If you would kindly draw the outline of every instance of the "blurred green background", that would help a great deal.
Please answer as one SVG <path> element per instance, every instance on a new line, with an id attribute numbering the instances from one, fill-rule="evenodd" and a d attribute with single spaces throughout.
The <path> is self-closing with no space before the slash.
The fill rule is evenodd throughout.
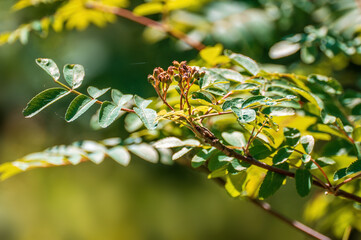
<path id="1" fill-rule="evenodd" d="M 78 166 L 72 166 L 34 170 L 17 176 L 0 183 L 0 239 L 9 240 L 51 240 L 141 239 L 153 240 L 164 239 L 291 239 L 306 239 L 302 234 L 273 218 L 246 201 L 231 199 L 223 189 L 207 179 L 205 175 L 180 166 L 155 165 L 136 159 L 126 169 L 109 159 L 98 166 L 92 163 L 84 163 Z M 99 140 L 110 137 L 125 136 L 121 121 L 116 122 L 107 130 L 93 131 L 89 125 L 90 114 L 69 125 L 64 119 L 66 103 L 60 103 L 31 119 L 24 119 L 22 110 L 31 97 L 47 87 L 54 86 L 51 80 L 33 61 L 39 57 L 53 58 L 59 66 L 69 63 L 83 64 L 86 71 L 85 85 L 116 88 L 125 93 L 133 93 L 147 98 L 154 95 L 145 77 L 157 66 L 165 67 L 175 60 L 190 60 L 197 56 L 197 51 L 180 49 L 178 44 L 172 38 L 149 44 L 143 37 L 143 27 L 119 18 L 116 23 L 101 29 L 92 26 L 83 32 L 67 31 L 60 33 L 51 32 L 44 40 L 32 34 L 27 45 L 16 44 L 0 46 L 0 155 L 1 163 L 11 161 L 33 152 L 58 144 L 68 144 L 81 139 Z M 204 39 L 210 45 L 220 40 L 226 47 L 249 55 L 259 61 L 266 63 L 286 64 L 290 70 L 319 71 L 320 67 L 311 69 L 299 61 L 299 55 L 274 61 L 268 57 L 269 48 L 288 34 L 302 32 L 305 26 L 315 22 L 298 6 L 288 18 L 272 19 L 264 13 L 264 1 L 231 1 L 240 9 L 254 8 L 255 16 L 263 16 L 259 23 L 262 30 L 255 32 L 246 27 L 229 31 L 232 36 L 215 34 Z M 302 219 L 302 207 L 305 200 L 300 198 L 289 185 L 295 184 L 291 179 L 282 190 L 270 199 L 271 204 L 291 218 Z M 45 9 L 14 12 L 8 11 L 15 0 L 1 0 L 0 5 L 0 31 L 10 30 L 42 13 Z M 359 66 L 352 63 L 335 72 L 331 65 L 320 70 L 337 76 L 341 70 L 355 75 Z M 356 86 L 358 81 L 352 80 L 344 85 Z M 207 11 L 223 9 L 215 5 Z M 293 5 L 295 1 L 286 1 Z M 228 6 L 224 11 L 230 11 Z M 219 27 L 217 33 L 223 29 Z"/>

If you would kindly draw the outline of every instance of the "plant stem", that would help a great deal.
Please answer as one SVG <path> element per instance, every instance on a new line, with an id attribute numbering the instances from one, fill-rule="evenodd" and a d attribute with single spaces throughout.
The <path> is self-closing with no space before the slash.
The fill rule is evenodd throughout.
<path id="1" fill-rule="evenodd" d="M 146 17 L 142 16 L 135 15 L 132 11 L 126 9 L 115 7 L 104 5 L 100 3 L 94 2 L 89 2 L 91 3 L 86 3 L 86 7 L 92 9 L 98 10 L 103 12 L 110 13 L 114 14 L 132 21 L 148 27 L 154 28 L 161 31 L 165 32 L 174 37 L 184 42 L 193 48 L 200 51 L 206 47 L 202 43 L 190 38 L 182 32 L 163 24 Z"/>
<path id="2" fill-rule="evenodd" d="M 353 180 L 358 178 L 361 177 L 361 173 L 358 174 L 345 180 L 339 184 L 335 186 L 336 191 L 342 186 L 347 183 L 353 181 Z"/>
<path id="3" fill-rule="evenodd" d="M 75 94 L 80 95 L 85 95 L 71 88 L 57 80 L 56 81 L 53 77 L 54 82 L 61 86 L 65 88 L 69 91 Z M 121 108 L 122 111 L 130 112 L 131 113 L 135 113 L 135 111 L 131 109 L 125 108 Z M 90 99 L 95 100 L 96 100 L 96 103 L 101 105 L 102 103 L 103 105 L 103 102 L 93 98 Z"/>
<path id="4" fill-rule="evenodd" d="M 295 174 L 292 172 L 269 165 L 265 163 L 259 161 L 250 156 L 244 156 L 230 148 L 221 143 L 219 139 L 214 136 L 214 134 L 204 127 L 196 125 L 194 124 L 195 130 L 198 134 L 204 141 L 217 149 L 222 152 L 226 155 L 259 167 L 279 174 L 294 178 Z M 361 197 L 355 195 L 341 190 L 333 191 L 329 192 L 337 196 L 341 196 L 357 202 L 361 203 Z M 327 186 L 327 188 L 322 184 L 313 179 L 312 184 L 328 191 L 331 191 Z"/>
<path id="5" fill-rule="evenodd" d="M 264 210 L 268 213 L 284 222 L 285 223 L 310 236 L 316 239 L 323 240 L 330 240 L 332 239 L 324 235 L 305 225 L 298 221 L 289 219 L 286 217 L 277 212 L 271 208 L 270 204 L 252 198 L 248 198 L 248 200 L 258 207 L 259 207 Z"/>
<path id="6" fill-rule="evenodd" d="M 246 196 L 245 198 L 247 199 L 258 207 L 265 211 L 271 215 L 277 218 L 283 222 L 300 231 L 307 235 L 320 240 L 331 240 L 330 238 L 305 225 L 298 221 L 289 219 L 280 213 L 271 208 L 270 204 L 266 202 L 262 201 Z M 212 178 L 212 180 L 222 187 L 226 184 L 225 180 L 222 178 Z M 208 174 L 210 173 L 210 172 L 207 167 L 204 166 L 199 168 L 198 169 Z M 187 165 L 185 166 L 191 167 L 189 163 L 191 161 L 185 161 L 180 163 L 183 165 Z"/>
<path id="7" fill-rule="evenodd" d="M 311 159 L 311 160 L 317 167 L 319 169 L 326 180 L 329 186 L 327 187 L 330 187 L 332 190 L 332 185 L 327 175 L 319 164 L 312 158 Z M 304 153 L 296 149 L 292 149 L 295 151 L 301 154 L 302 154 Z"/>

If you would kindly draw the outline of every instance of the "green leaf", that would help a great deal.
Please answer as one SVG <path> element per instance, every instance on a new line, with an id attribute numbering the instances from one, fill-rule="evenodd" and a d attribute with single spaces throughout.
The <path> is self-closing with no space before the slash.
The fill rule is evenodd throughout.
<path id="1" fill-rule="evenodd" d="M 323 102 L 319 97 L 312 93 L 296 87 L 290 87 L 291 90 L 296 92 L 306 99 L 311 103 L 317 106 L 318 109 L 321 110 L 325 107 L 324 106 Z"/>
<path id="2" fill-rule="evenodd" d="M 107 150 L 107 152 L 108 156 L 120 164 L 124 166 L 127 166 L 129 163 L 131 158 L 129 153 L 124 147 L 120 146 L 117 146 Z"/>
<path id="3" fill-rule="evenodd" d="M 312 183 L 312 176 L 310 172 L 306 169 L 297 169 L 295 173 L 295 181 L 297 193 L 302 197 L 304 197 L 308 195 L 310 191 Z"/>
<path id="4" fill-rule="evenodd" d="M 99 114 L 99 125 L 104 128 L 108 127 L 108 126 L 116 120 L 121 113 L 122 112 L 121 107 L 117 106 L 113 103 L 108 101 L 104 101 L 101 106 Z"/>
<path id="5" fill-rule="evenodd" d="M 228 174 L 227 167 L 228 166 L 222 166 L 222 167 L 213 171 L 209 174 L 208 175 L 208 179 L 223 177 L 227 175 Z"/>
<path id="6" fill-rule="evenodd" d="M 243 187 L 245 182 L 247 178 L 247 173 L 246 171 L 242 171 L 241 173 L 235 174 L 227 175 L 227 179 L 226 181 L 225 188 L 232 198 L 233 197 L 237 197 L 241 195 L 243 191 Z"/>
<path id="7" fill-rule="evenodd" d="M 268 145 L 257 139 L 255 139 L 251 148 L 249 149 L 251 156 L 258 160 L 261 160 L 266 158 L 271 155 L 273 151 L 272 150 Z"/>
<path id="8" fill-rule="evenodd" d="M 155 110 L 146 108 L 152 101 L 153 100 L 145 100 L 142 98 L 138 96 L 134 96 L 134 98 L 135 104 L 139 107 L 135 107 L 134 110 L 135 112 L 141 120 L 146 127 L 146 128 L 150 130 L 154 130 L 157 126 L 158 122 L 156 121 L 157 115 L 156 111 Z"/>
<path id="9" fill-rule="evenodd" d="M 348 141 L 350 141 L 345 135 L 340 132 L 337 128 L 329 126 L 330 125 L 320 124 L 314 124 L 316 125 L 312 125 L 306 130 L 322 132 L 324 133 L 328 133 L 335 136 L 342 138 Z"/>
<path id="10" fill-rule="evenodd" d="M 294 128 L 290 128 L 286 127 L 282 130 L 284 131 L 284 135 L 286 140 L 285 143 L 289 146 L 293 146 L 297 145 L 299 140 L 301 136 L 301 135 L 298 129 Z"/>
<path id="11" fill-rule="evenodd" d="M 24 117 L 28 118 L 32 117 L 41 111 L 45 108 L 62 98 L 70 93 L 71 92 L 63 88 L 51 88 L 46 90 L 45 90 L 38 94 L 33 98 L 30 100 L 26 107 L 23 111 Z"/>
<path id="12" fill-rule="evenodd" d="M 234 99 L 227 100 L 223 103 L 222 108 L 225 111 L 231 109 L 231 107 L 243 108 L 242 107 L 242 105 L 245 100 L 241 98 L 232 98 Z"/>
<path id="13" fill-rule="evenodd" d="M 244 80 L 243 76 L 238 72 L 230 69 L 218 68 L 210 68 L 208 70 L 218 74 L 225 78 L 225 79 L 236 82 L 243 82 Z"/>
<path id="14" fill-rule="evenodd" d="M 246 141 L 244 136 L 241 132 L 235 131 L 231 133 L 224 132 L 221 134 L 222 136 L 225 140 L 227 142 L 233 146 L 240 147 L 245 147 L 247 142 Z"/>
<path id="15" fill-rule="evenodd" d="M 349 175 L 360 172 L 361 170 L 361 160 L 356 160 L 358 161 L 354 161 L 350 166 L 348 166 L 346 171 L 347 175 Z"/>
<path id="16" fill-rule="evenodd" d="M 177 152 L 173 154 L 172 159 L 172 160 L 176 160 L 182 157 L 192 150 L 192 148 L 188 147 L 183 147 L 182 149 Z"/>
<path id="17" fill-rule="evenodd" d="M 99 89 L 95 87 L 91 86 L 89 86 L 87 90 L 88 94 L 93 98 L 97 98 L 101 96 L 107 92 L 107 91 L 111 89 L 109 88 Z"/>
<path id="18" fill-rule="evenodd" d="M 72 89 L 76 89 L 77 88 L 81 85 L 85 75 L 84 69 L 82 65 L 76 64 L 67 64 L 66 66 L 65 64 L 63 71 L 64 77 L 66 81 Z"/>
<path id="19" fill-rule="evenodd" d="M 88 110 L 96 101 L 95 99 L 92 99 L 85 95 L 79 95 L 71 102 L 66 112 L 65 119 L 68 122 L 74 121 L 76 119 Z"/>
<path id="20" fill-rule="evenodd" d="M 334 173 L 333 180 L 336 181 L 346 176 L 347 176 L 347 168 L 342 168 L 338 170 Z"/>
<path id="21" fill-rule="evenodd" d="M 354 129 L 352 133 L 352 136 L 353 140 L 357 142 L 361 142 L 361 127 L 358 127 L 354 128 Z"/>
<path id="22" fill-rule="evenodd" d="M 335 164 L 336 163 L 333 159 L 326 157 L 320 157 L 315 160 L 318 164 L 319 165 L 322 167 L 324 167 Z M 307 169 L 312 169 L 310 170 L 316 169 L 319 167 L 311 161 L 307 163 L 306 166 Z"/>
<path id="23" fill-rule="evenodd" d="M 38 58 L 37 60 L 36 58 L 36 63 L 44 70 L 55 80 L 57 81 L 60 77 L 60 73 L 59 69 L 53 60 L 45 58 Z"/>
<path id="24" fill-rule="evenodd" d="M 248 57 L 241 54 L 232 53 L 228 54 L 226 52 L 226 55 L 230 58 L 233 63 L 240 66 L 246 70 L 246 71 L 254 76 L 258 74 L 260 71 L 260 69 L 257 63 L 252 59 Z"/>
<path id="25" fill-rule="evenodd" d="M 198 92 L 193 92 L 192 95 L 192 99 L 200 99 L 212 104 L 214 100 L 216 100 L 214 96 L 208 92 L 204 91 L 200 91 Z"/>
<path id="26" fill-rule="evenodd" d="M 311 153 L 314 147 L 315 140 L 314 140 L 313 136 L 309 135 L 305 135 L 307 136 L 302 136 L 300 140 L 300 142 L 302 145 L 306 153 L 309 154 Z"/>
<path id="27" fill-rule="evenodd" d="M 130 151 L 142 159 L 152 163 L 157 163 L 159 157 L 157 151 L 152 147 L 149 144 L 143 143 L 135 145 L 131 145 L 128 147 L 129 151 Z"/>
<path id="28" fill-rule="evenodd" d="M 224 166 L 229 164 L 232 160 L 234 158 L 224 155 L 217 155 L 211 158 L 210 159 L 208 164 L 208 168 L 210 171 L 214 171 Z"/>
<path id="29" fill-rule="evenodd" d="M 293 149 L 285 147 L 278 150 L 278 151 L 273 158 L 273 165 L 277 165 L 286 161 L 293 152 Z"/>
<path id="30" fill-rule="evenodd" d="M 268 171 L 263 181 L 259 190 L 259 197 L 265 199 L 274 194 L 282 185 L 284 180 L 285 180 L 286 176 L 281 174 L 270 171 Z M 277 167 L 286 170 L 289 168 L 287 163 L 283 163 L 276 166 Z"/>
<path id="31" fill-rule="evenodd" d="M 263 96 L 253 96 L 251 97 L 250 97 L 246 100 L 245 101 L 242 105 L 242 108 L 245 108 L 250 106 L 254 104 L 258 104 L 267 99 L 267 97 Z"/>
<path id="32" fill-rule="evenodd" d="M 251 109 L 240 109 L 236 107 L 231 107 L 231 110 L 235 113 L 238 118 L 238 120 L 242 123 L 248 123 L 254 121 L 256 118 L 256 114 L 255 110 Z"/>
<path id="33" fill-rule="evenodd" d="M 115 104 L 122 107 L 128 102 L 132 99 L 133 95 L 128 94 L 126 95 L 122 94 L 119 90 L 115 89 L 112 89 L 111 94 L 112 99 Z"/>
<path id="34" fill-rule="evenodd" d="M 265 108 L 262 112 L 262 113 L 267 114 L 271 116 L 291 116 L 295 115 L 295 110 L 293 108 L 287 107 L 282 107 L 276 106 L 278 107 L 271 107 Z"/>
<path id="35" fill-rule="evenodd" d="M 193 157 L 191 161 L 191 164 L 193 168 L 197 168 L 203 165 L 212 155 L 215 151 L 216 149 L 212 147 L 211 149 L 202 149 L 195 155 Z"/>

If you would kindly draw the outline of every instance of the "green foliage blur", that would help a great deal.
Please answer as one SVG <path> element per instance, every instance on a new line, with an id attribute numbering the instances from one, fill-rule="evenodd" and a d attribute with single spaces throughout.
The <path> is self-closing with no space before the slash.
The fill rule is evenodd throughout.
<path id="1" fill-rule="evenodd" d="M 91 163 L 43 170 L 38 169 L 7 180 L 0 184 L 0 239 L 70 239 L 226 239 L 230 238 L 249 239 L 290 239 L 304 239 L 303 235 L 262 212 L 248 202 L 231 199 L 224 190 L 206 180 L 206 175 L 175 165 L 171 166 L 155 165 L 139 160 L 131 163 L 126 169 L 111 161 L 106 161 L 98 166 Z M 70 30 L 55 34 L 52 30 L 45 39 L 31 33 L 27 45 L 17 42 L 0 47 L 1 92 L 0 97 L 0 151 L 1 163 L 14 160 L 31 152 L 38 151 L 50 146 L 67 143 L 82 139 L 91 139 L 95 140 L 126 135 L 121 121 L 104 130 L 94 131 L 89 125 L 90 114 L 83 116 L 77 121 L 69 124 L 64 121 L 64 114 L 67 104 L 59 104 L 32 119 L 23 119 L 22 110 L 33 94 L 53 85 L 45 73 L 35 65 L 34 59 L 41 57 L 53 58 L 61 66 L 67 63 L 78 63 L 85 67 L 86 74 L 85 85 L 116 88 L 125 93 L 132 93 L 147 97 L 153 96 L 154 92 L 145 78 L 157 66 L 166 67 L 174 60 L 191 60 L 197 56 L 197 51 L 188 49 L 174 39 L 164 38 L 154 39 L 148 29 L 123 19 L 118 19 L 115 24 L 110 24 L 102 29 L 92 26 L 83 31 Z M 300 58 L 299 52 L 277 60 L 271 59 L 268 53 L 273 45 L 294 34 L 307 33 L 304 28 L 310 24 L 319 27 L 326 21 L 324 12 L 332 11 L 332 1 L 260 1 L 208 1 L 202 8 L 189 11 L 181 11 L 173 17 L 173 21 L 198 19 L 200 25 L 183 27 L 207 44 L 212 45 L 219 41 L 227 48 L 246 54 L 270 68 L 306 74 L 313 72 L 334 76 L 347 88 L 357 89 L 361 87 L 360 57 L 358 53 L 348 55 L 338 51 L 332 59 L 320 51 L 311 65 L 304 62 L 305 57 Z M 25 10 L 14 12 L 9 11 L 15 0 L 2 0 L 0 4 L 0 32 L 17 28 L 21 23 L 32 20 L 51 10 L 45 4 L 35 11 Z M 275 209 L 281 209 L 284 214 L 293 218 L 302 219 L 302 205 L 305 201 L 296 195 L 294 188 L 286 187 L 269 199 Z M 202 32 L 201 23 L 206 19 L 211 30 Z M 131 1 L 131 7 L 138 5 L 142 1 Z M 342 0 L 356 9 L 354 2 Z M 291 179 L 286 185 L 295 184 Z M 314 11 L 324 8 L 320 14 Z"/>

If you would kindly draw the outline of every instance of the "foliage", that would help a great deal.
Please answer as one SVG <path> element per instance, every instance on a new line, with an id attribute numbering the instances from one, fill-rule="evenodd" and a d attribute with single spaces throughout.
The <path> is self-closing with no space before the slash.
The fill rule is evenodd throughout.
<path id="1" fill-rule="evenodd" d="M 45 58 L 36 59 L 36 63 L 51 77 L 58 87 L 44 90 L 31 99 L 23 112 L 25 117 L 32 117 L 56 102 L 75 95 L 65 112 L 65 120 L 70 123 L 95 106 L 99 106 L 91 121 L 93 128 L 107 128 L 125 114 L 124 125 L 130 135 L 123 140 L 119 138 L 102 140 L 98 142 L 86 140 L 67 146 L 56 146 L 39 153 L 30 154 L 11 163 L 0 165 L 1 178 L 5 179 L 15 174 L 35 168 L 76 164 L 86 161 L 101 163 L 106 156 L 124 166 L 128 166 L 132 154 L 150 162 L 170 164 L 174 161 L 207 172 L 208 178 L 220 182 L 231 197 L 263 200 L 275 194 L 290 178 L 294 178 L 296 192 L 301 198 L 315 193 L 304 214 L 310 222 L 319 222 L 321 231 L 328 232 L 331 228 L 333 236 L 340 237 L 351 227 L 361 231 L 359 219 L 361 195 L 358 179 L 361 175 L 361 111 L 360 94 L 350 90 L 344 91 L 340 83 L 333 78 L 318 74 L 300 75 L 273 71 L 249 57 L 223 48 L 221 43 L 202 48 L 197 58 L 187 62 L 173 61 L 172 65 L 165 69 L 158 67 L 148 77 L 148 81 L 157 94 L 156 98 L 147 99 L 131 94 L 124 94 L 116 89 L 89 86 L 86 94 L 78 91 L 85 77 L 84 67 L 78 64 L 66 64 L 63 69 L 63 84 L 59 68 L 53 60 Z M 183 1 L 174 0 L 152 1 L 136 6 L 132 12 L 120 12 L 129 2 L 122 0 L 104 0 L 98 1 L 76 0 L 61 1 L 41 0 L 36 1 L 20 0 L 13 8 L 17 10 L 40 4 L 59 4 L 54 14 L 21 26 L 11 33 L 0 35 L 0 44 L 17 40 L 26 43 L 30 32 L 35 31 L 46 37 L 51 26 L 57 32 L 64 28 L 83 30 L 91 23 L 102 26 L 115 20 L 115 14 L 143 23 L 148 27 L 145 31 L 145 36 L 156 35 L 151 41 L 159 41 L 166 35 L 152 34 L 161 30 L 194 47 L 187 37 L 191 36 L 200 41 L 212 36 L 217 42 L 219 34 L 223 36 L 219 41 L 229 45 L 241 37 L 234 38 L 236 25 L 231 27 L 227 36 L 220 34 L 219 24 L 246 16 L 255 6 L 249 3 L 243 5 L 235 2 Z M 277 1 L 259 1 L 256 21 L 269 30 L 278 25 L 282 25 L 286 12 L 279 4 L 301 9 L 315 16 L 328 12 L 330 20 L 323 26 L 307 26 L 303 34 L 296 34 L 273 46 L 270 53 L 272 59 L 288 56 L 300 50 L 301 60 L 308 65 L 322 60 L 320 52 L 331 60 L 341 54 L 351 61 L 360 55 L 359 22 L 352 22 L 345 28 L 341 28 L 342 22 L 354 17 L 353 5 L 325 4 L 321 1 L 308 2 L 288 0 L 281 4 Z M 162 23 L 155 23 L 138 15 L 161 14 L 164 18 Z M 271 20 L 271 15 L 264 13 L 275 7 L 281 15 Z M 204 19 L 196 12 L 205 5 L 209 6 Z M 251 20 L 245 28 L 256 26 Z M 102 100 L 110 91 L 110 98 Z M 333 210 L 338 213 L 326 215 Z M 188 33 L 185 37 L 179 31 Z M 185 18 L 193 21 L 184 22 Z"/>

